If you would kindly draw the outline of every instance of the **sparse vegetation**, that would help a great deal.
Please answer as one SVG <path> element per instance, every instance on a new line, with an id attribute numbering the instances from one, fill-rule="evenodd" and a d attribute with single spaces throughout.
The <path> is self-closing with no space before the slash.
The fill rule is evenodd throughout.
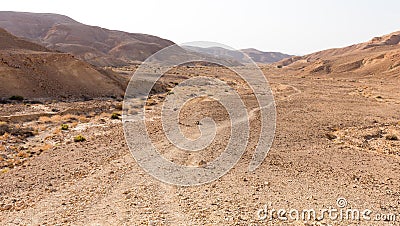
<path id="1" fill-rule="evenodd" d="M 327 206 L 337 206 L 346 216 L 336 222 L 344 225 L 360 223 L 358 211 L 350 208 L 366 207 L 387 214 L 374 224 L 395 224 L 395 213 L 400 213 L 399 193 L 400 121 L 398 104 L 400 99 L 400 66 L 391 72 L 386 70 L 389 64 L 400 64 L 399 31 L 391 38 L 382 38 L 342 49 L 337 49 L 297 56 L 269 64 L 258 61 L 281 58 L 279 53 L 265 54 L 252 49 L 244 50 L 257 61 L 257 66 L 247 65 L 242 55 L 218 48 L 202 49 L 223 57 L 193 53 L 194 58 L 204 58 L 203 62 L 168 66 L 154 62 L 147 65 L 129 57 L 145 59 L 155 48 L 169 46 L 172 42 L 165 40 L 159 43 L 153 36 L 147 36 L 150 44 L 133 34 L 112 32 L 107 36 L 108 31 L 78 24 L 65 16 L 34 14 L 31 20 L 28 13 L 23 13 L 22 18 L 15 18 L 8 12 L 0 15 L 14 30 L 41 32 L 24 32 L 50 49 L 46 50 L 11 49 L 13 42 L 1 42 L 6 48 L 0 52 L 0 77 L 5 87 L 1 91 L 5 103 L 0 105 L 0 151 L 0 213 L 0 226 L 12 223 L 50 225 L 108 222 L 122 224 L 160 224 L 171 221 L 175 224 L 269 224 L 321 225 L 335 223 L 335 219 L 322 219 Z M 162 74 L 148 95 L 137 95 L 126 90 L 126 104 L 120 99 L 133 73 L 142 71 L 147 72 L 131 87 L 141 94 L 143 86 L 150 85 L 157 74 Z M 285 221 L 271 208 L 286 208 L 297 207 L 300 211 L 295 218 L 289 209 L 291 219 Z M 312 43 L 322 31 L 313 26 L 305 44 Z M 303 45 L 297 36 L 287 36 L 278 44 L 286 49 L 287 39 L 292 39 Z M 158 178 L 175 173 L 173 178 L 164 178 L 166 185 L 149 175 L 147 171 Z M 115 50 L 105 55 L 95 50 L 104 48 L 104 44 Z M 323 21 L 318 11 L 310 10 L 309 14 L 315 20 Z M 170 135 L 175 128 L 185 141 L 181 142 Z M 74 59 L 71 54 L 51 52 L 55 49 L 77 53 Z M 261 33 L 254 40 L 265 40 L 265 45 L 272 45 Z M 8 99 L 17 94 L 24 96 L 21 101 Z M 195 29 L 199 33 L 210 32 L 198 25 Z M 219 169 L 230 172 L 220 179 Z M 30 103 L 33 98 L 43 100 L 42 104 Z M 299 36 L 309 33 L 302 25 Z M 358 3 L 353 7 L 366 9 L 365 4 Z M 375 24 L 367 23 L 365 27 L 372 31 Z M 195 185 L 206 183 L 207 175 L 214 176 L 206 185 Z M 133 120 L 139 118 L 143 132 Z M 374 13 L 371 19 L 386 19 Z M 94 50 L 86 46 L 96 40 Z M 34 137 L 23 138 L 30 130 Z M 290 31 L 297 30 L 295 26 L 285 26 Z M 190 171 L 200 173 L 188 178 Z M 176 88 L 179 81 L 189 81 Z M 87 59 L 86 55 L 94 52 L 94 56 Z M 315 49 L 312 45 L 300 49 Z M 335 29 L 326 24 L 326 30 Z M 138 46 L 142 53 L 134 52 Z M 176 12 L 166 9 L 170 15 Z M 255 172 L 247 172 L 260 166 Z M 259 31 L 266 28 L 255 26 Z M 348 4 L 343 6 L 351 12 Z M 124 125 L 121 120 L 130 120 Z M 85 11 L 95 10 L 92 6 Z M 176 60 L 185 59 L 178 55 Z M 284 26 L 278 22 L 275 27 Z"/>
<path id="2" fill-rule="evenodd" d="M 77 135 L 74 139 L 74 142 L 82 142 L 86 141 L 86 138 L 85 137 L 81 135 Z"/>
<path id="3" fill-rule="evenodd" d="M 69 129 L 69 125 L 65 124 L 62 124 L 61 126 L 61 130 L 68 130 Z"/>
<path id="4" fill-rule="evenodd" d="M 111 116 L 111 119 L 120 119 L 121 114 L 117 113 L 113 113 Z"/>

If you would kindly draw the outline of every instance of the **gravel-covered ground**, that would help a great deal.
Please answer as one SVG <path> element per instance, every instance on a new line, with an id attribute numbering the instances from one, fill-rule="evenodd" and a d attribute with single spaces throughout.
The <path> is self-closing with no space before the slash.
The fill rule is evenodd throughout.
<path id="1" fill-rule="evenodd" d="M 248 164 L 251 159 L 259 126 L 257 113 L 250 119 L 251 131 L 248 149 L 239 162 L 228 174 L 213 182 L 201 186 L 183 187 L 165 184 L 155 179 L 140 168 L 128 149 L 124 136 L 121 119 L 111 119 L 112 113 L 121 113 L 121 101 L 92 101 L 76 103 L 26 104 L 1 104 L 2 122 L 0 128 L 9 128 L 0 137 L 0 225 L 54 225 L 59 224 L 84 225 L 290 225 L 397 225 L 400 220 L 400 140 L 400 93 L 392 91 L 399 87 L 400 81 L 377 77 L 304 76 L 287 69 L 263 67 L 274 93 L 277 109 L 277 125 L 274 143 L 262 165 L 255 172 L 248 172 Z M 166 94 L 155 94 L 148 103 L 149 129 L 153 141 L 167 159 L 183 164 L 194 165 L 209 161 L 223 148 L 229 135 L 229 129 L 220 129 L 211 147 L 201 154 L 189 155 L 173 148 L 163 135 L 157 115 Z M 346 209 L 372 210 L 371 218 L 375 218 L 379 214 L 395 214 L 398 222 L 374 221 L 330 220 L 327 215 L 322 221 L 282 220 L 275 214 L 262 221 L 256 213 L 267 204 L 269 209 L 301 210 L 313 208 L 318 211 L 329 207 L 341 209 L 337 206 L 337 198 L 347 199 Z M 227 117 L 222 107 L 212 101 L 212 93 L 209 98 L 189 102 L 180 114 L 183 131 L 196 137 L 198 121 L 204 115 L 213 117 L 222 126 Z M 248 105 L 249 112 L 255 108 L 254 99 L 243 84 L 228 71 L 217 67 L 200 67 L 176 72 L 190 76 L 203 75 L 220 78 L 239 90 Z M 32 117 L 3 117 L 13 115 L 36 114 L 40 112 L 51 113 Z M 82 135 L 86 140 L 82 142 L 73 142 L 78 135 Z M 68 129 L 62 131 L 61 124 L 68 124 Z"/>

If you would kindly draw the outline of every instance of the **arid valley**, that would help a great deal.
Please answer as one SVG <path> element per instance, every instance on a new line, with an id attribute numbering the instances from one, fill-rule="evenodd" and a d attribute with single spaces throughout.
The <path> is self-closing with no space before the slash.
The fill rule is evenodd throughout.
<path id="1" fill-rule="evenodd" d="M 342 48 L 330 49 L 302 56 L 266 54 L 254 59 L 268 81 L 274 97 L 276 109 L 276 126 L 273 144 L 262 164 L 255 171 L 249 172 L 248 166 L 257 144 L 261 116 L 254 96 L 245 81 L 228 68 L 203 62 L 177 66 L 167 72 L 156 84 L 146 102 L 145 109 L 148 132 L 154 144 L 165 158 L 178 164 L 201 167 L 216 158 L 227 143 L 230 133 L 228 113 L 212 97 L 222 90 L 203 88 L 208 95 L 193 99 L 180 110 L 178 123 L 185 135 L 196 137 L 199 133 L 199 121 L 205 117 L 214 118 L 218 129 L 216 137 L 207 149 L 197 153 L 187 153 L 176 148 L 165 136 L 160 118 L 161 109 L 166 98 L 173 95 L 175 86 L 187 79 L 201 76 L 219 79 L 233 88 L 246 103 L 246 110 L 249 114 L 250 134 L 246 151 L 237 164 L 227 174 L 212 182 L 195 186 L 181 186 L 164 183 L 148 174 L 135 160 L 125 139 L 123 123 L 124 93 L 130 78 L 144 59 L 159 50 L 174 43 L 157 37 L 111 31 L 74 22 L 69 18 L 59 16 L 19 14 L 0 12 L 0 64 L 0 225 L 7 225 L 399 225 L 400 218 L 400 31 Z M 260 209 L 316 209 L 338 208 L 339 198 L 344 199 L 346 209 L 372 210 L 369 221 L 347 219 L 333 220 L 327 216 L 320 220 L 281 220 L 276 211 L 265 219 L 260 219 Z M 226 60 L 236 68 L 245 67 L 240 57 Z M 20 24 L 35 21 L 37 28 L 30 30 Z M 208 54 L 203 51 L 190 54 Z M 38 30 L 47 32 L 35 34 Z M 96 36 L 96 44 L 91 38 Z M 75 40 L 85 40 L 78 44 Z"/>

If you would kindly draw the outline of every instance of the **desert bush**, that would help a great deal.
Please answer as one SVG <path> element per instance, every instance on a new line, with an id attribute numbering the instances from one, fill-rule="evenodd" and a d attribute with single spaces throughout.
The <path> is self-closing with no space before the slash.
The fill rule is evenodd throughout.
<path id="1" fill-rule="evenodd" d="M 36 146 L 36 151 L 37 153 L 41 153 L 41 152 L 50 150 L 53 146 L 51 144 L 45 143 L 44 145 L 37 147 Z"/>
<path id="2" fill-rule="evenodd" d="M 39 116 L 38 122 L 41 123 L 47 124 L 52 122 L 51 118 L 47 116 L 41 116 L 40 118 Z"/>
<path id="3" fill-rule="evenodd" d="M 70 127 L 66 124 L 62 124 L 61 126 L 61 130 L 68 130 L 69 128 Z"/>
<path id="4" fill-rule="evenodd" d="M 120 119 L 118 118 L 122 115 L 118 113 L 114 113 L 111 115 L 111 119 Z"/>
<path id="5" fill-rule="evenodd" d="M 78 115 L 80 116 L 77 116 L 78 121 L 81 123 L 88 123 L 90 120 L 91 119 L 83 115 Z"/>
<path id="6" fill-rule="evenodd" d="M 76 135 L 78 136 L 74 137 L 74 142 L 82 142 L 86 141 L 86 138 L 81 135 Z"/>

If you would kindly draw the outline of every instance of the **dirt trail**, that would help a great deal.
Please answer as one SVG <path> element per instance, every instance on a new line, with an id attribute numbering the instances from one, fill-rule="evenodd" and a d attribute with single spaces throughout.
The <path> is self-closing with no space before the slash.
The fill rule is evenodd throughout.
<path id="1" fill-rule="evenodd" d="M 385 139 L 391 133 L 400 135 L 400 119 L 398 115 L 399 104 L 395 102 L 386 102 L 358 95 L 349 95 L 359 86 L 377 84 L 379 78 L 361 82 L 348 82 L 352 78 L 331 80 L 308 77 L 303 78 L 274 68 L 268 68 L 268 77 L 275 95 L 278 117 L 274 144 L 263 163 L 255 172 L 248 172 L 248 164 L 253 154 L 254 142 L 249 142 L 250 146 L 237 165 L 227 174 L 212 183 L 191 187 L 180 187 L 165 184 L 153 178 L 140 168 L 126 146 L 121 121 L 110 119 L 110 115 L 98 113 L 89 118 L 87 123 L 78 123 L 79 132 L 72 129 L 58 135 L 64 142 L 31 158 L 25 163 L 0 174 L 0 225 L 53 225 L 57 224 L 76 225 L 288 225 L 319 225 L 314 222 L 305 223 L 301 220 L 285 222 L 275 217 L 271 220 L 260 220 L 255 213 L 267 203 L 272 208 L 296 209 L 336 207 L 336 200 L 340 197 L 346 198 L 349 207 L 362 209 L 369 208 L 376 214 L 399 214 L 400 180 L 399 141 Z M 225 144 L 228 131 L 226 117 L 217 105 L 211 102 L 203 102 L 187 109 L 187 114 L 183 114 L 182 127 L 193 134 L 198 133 L 196 122 L 202 109 L 215 117 L 220 133 L 211 149 L 201 155 L 183 155 L 162 141 L 156 117 L 150 122 L 154 124 L 152 134 L 161 140 L 159 144 L 165 156 L 174 157 L 187 164 L 198 164 L 201 159 L 212 159 Z M 326 219 L 321 222 L 335 225 L 390 225 L 391 222 L 334 221 Z M 382 97 L 399 100 L 400 94 L 393 92 L 388 84 L 388 90 L 380 89 Z M 73 137 L 79 133 L 83 134 L 88 140 L 80 143 L 72 142 Z M 257 120 L 258 109 L 252 106 L 249 110 L 250 119 Z M 209 68 L 216 75 L 227 76 L 219 69 Z M 382 129 L 382 135 L 367 139 L 376 132 Z M 257 124 L 251 124 L 253 129 L 257 131 Z M 155 109 L 160 105 L 150 106 Z"/>

